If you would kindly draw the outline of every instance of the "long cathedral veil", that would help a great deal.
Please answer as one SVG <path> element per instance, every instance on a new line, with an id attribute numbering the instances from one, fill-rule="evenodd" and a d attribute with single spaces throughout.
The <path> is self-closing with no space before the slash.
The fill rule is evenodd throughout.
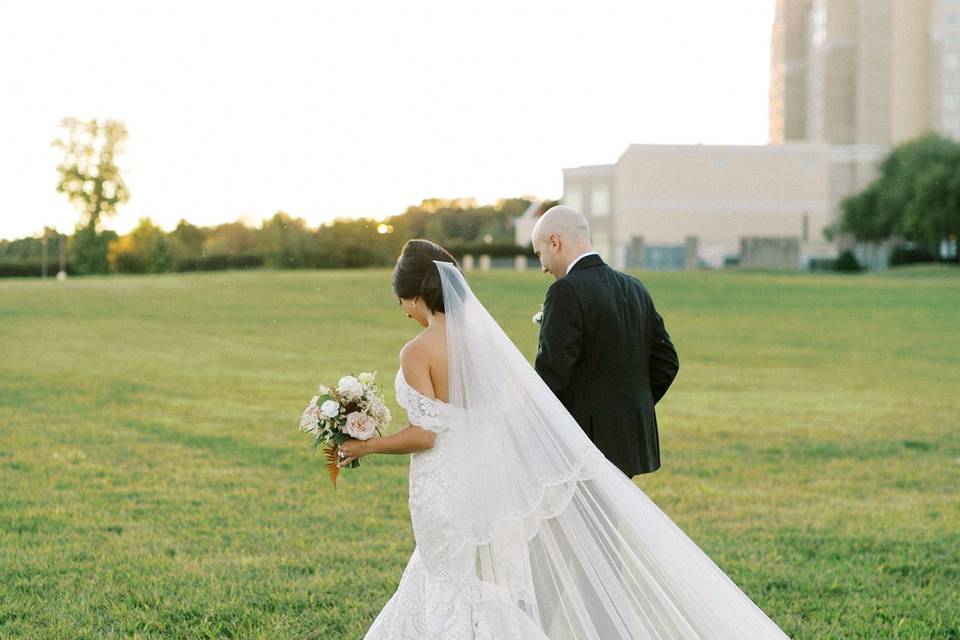
<path id="1" fill-rule="evenodd" d="M 451 515 L 431 522 L 430 526 L 444 529 L 446 544 L 430 548 L 417 544 L 424 560 L 436 574 L 473 584 L 480 601 L 490 603 L 496 613 L 490 638 L 524 640 L 673 640 L 678 638 L 712 640 L 782 640 L 787 636 L 628 478 L 605 459 L 472 292 L 456 265 L 437 261 L 443 289 L 449 364 L 449 403 L 458 415 L 444 435 L 443 451 L 452 472 L 440 496 L 446 503 L 437 512 Z"/>

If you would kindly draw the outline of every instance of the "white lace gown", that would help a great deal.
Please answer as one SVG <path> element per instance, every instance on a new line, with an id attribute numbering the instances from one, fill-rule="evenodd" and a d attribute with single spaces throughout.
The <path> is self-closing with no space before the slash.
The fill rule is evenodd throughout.
<path id="1" fill-rule="evenodd" d="M 457 540 L 452 538 L 451 513 L 447 491 L 452 470 L 445 459 L 444 432 L 462 418 L 462 409 L 425 396 L 407 384 L 400 369 L 396 376 L 395 387 L 398 404 L 406 410 L 409 422 L 437 433 L 433 449 L 411 454 L 409 472 L 409 506 L 412 524 L 417 544 L 403 574 L 397 590 L 380 613 L 365 636 L 367 640 L 502 640 L 502 621 L 507 617 L 514 618 L 515 605 L 494 585 L 482 582 L 472 573 L 465 580 L 451 577 L 463 575 L 449 561 L 452 556 L 462 563 L 475 561 L 468 553 L 449 552 Z M 519 616 L 516 638 L 526 640 L 549 640 L 531 621 Z"/>

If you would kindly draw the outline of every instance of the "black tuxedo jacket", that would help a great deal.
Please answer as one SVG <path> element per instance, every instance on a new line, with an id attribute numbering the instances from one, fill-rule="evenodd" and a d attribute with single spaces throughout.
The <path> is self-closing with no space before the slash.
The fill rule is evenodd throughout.
<path id="1" fill-rule="evenodd" d="M 665 393 L 677 374 L 679 367 L 677 352 L 646 288 L 638 279 L 611 269 L 597 254 L 580 258 L 566 276 L 555 281 L 546 292 L 535 367 L 538 373 L 606 457 L 628 476 L 655 471 L 660 465 L 658 430 L 654 406 Z"/>

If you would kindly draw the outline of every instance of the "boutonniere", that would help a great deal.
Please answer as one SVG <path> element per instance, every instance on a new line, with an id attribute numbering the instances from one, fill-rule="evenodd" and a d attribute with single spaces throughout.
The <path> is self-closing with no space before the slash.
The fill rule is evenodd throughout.
<path id="1" fill-rule="evenodd" d="M 543 317 L 543 304 L 540 304 L 538 310 L 532 317 L 532 322 L 538 325 L 542 323 Z"/>

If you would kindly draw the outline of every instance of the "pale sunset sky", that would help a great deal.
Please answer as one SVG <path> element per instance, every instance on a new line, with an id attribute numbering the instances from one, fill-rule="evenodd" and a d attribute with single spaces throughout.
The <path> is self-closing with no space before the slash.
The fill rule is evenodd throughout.
<path id="1" fill-rule="evenodd" d="M 147 215 L 168 231 L 182 218 L 204 226 L 244 218 L 253 224 L 281 209 L 314 225 L 338 217 L 386 217 L 430 197 L 474 197 L 483 202 L 527 194 L 545 198 L 561 196 L 563 167 L 614 162 L 629 143 L 765 144 L 767 137 L 768 56 L 774 0 L 484 1 L 207 2 L 31 1 L 0 0 L 0 239 L 38 234 L 45 224 L 69 233 L 80 216 L 55 188 L 60 151 L 50 147 L 63 117 L 122 119 L 131 135 L 120 163 L 132 197 L 105 226 L 124 233 Z"/>

